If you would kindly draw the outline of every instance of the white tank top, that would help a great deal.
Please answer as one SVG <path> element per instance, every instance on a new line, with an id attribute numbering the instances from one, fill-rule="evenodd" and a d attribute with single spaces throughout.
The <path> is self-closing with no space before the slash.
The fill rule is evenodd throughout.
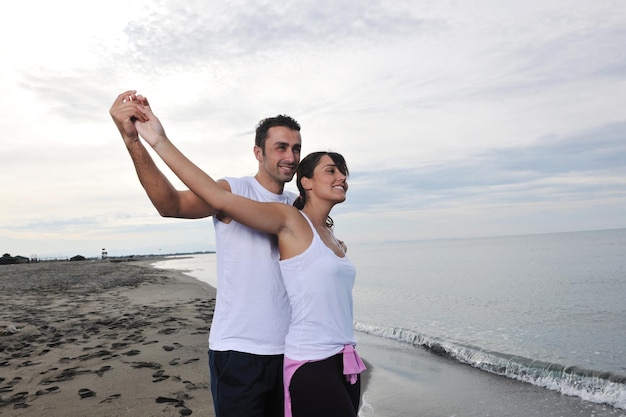
<path id="1" fill-rule="evenodd" d="M 284 350 L 284 342 L 287 331 L 290 309 L 288 300 L 281 276 L 278 262 L 279 256 L 275 236 L 256 231 L 234 221 L 226 224 L 213 217 L 216 235 L 217 259 L 217 300 L 209 338 L 209 349 L 220 351 L 231 350 L 261 355 L 283 354 Z M 274 194 L 262 187 L 254 177 L 244 177 L 242 178 L 226 178 L 233 193 L 258 201 L 292 203 L 296 197 L 292 192 L 286 192 L 281 195 Z"/>
<path id="2" fill-rule="evenodd" d="M 353 313 L 352 290 L 356 274 L 355 267 L 347 257 L 338 257 L 331 249 L 326 246 L 305 214 L 301 213 L 309 223 L 313 233 L 313 239 L 311 244 L 303 253 L 292 258 L 280 261 L 280 267 L 291 307 L 291 318 L 285 344 L 285 356 L 294 360 L 318 360 L 327 358 L 342 351 L 345 344 L 356 345 L 353 328 Z"/>

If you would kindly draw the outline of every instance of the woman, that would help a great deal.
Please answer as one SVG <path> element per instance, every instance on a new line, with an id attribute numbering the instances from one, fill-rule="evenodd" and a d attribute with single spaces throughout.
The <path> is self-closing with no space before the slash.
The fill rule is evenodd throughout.
<path id="1" fill-rule="evenodd" d="M 329 219 L 331 209 L 346 199 L 348 170 L 344 158 L 339 154 L 331 152 L 317 152 L 307 156 L 300 163 L 297 173 L 297 185 L 301 195 L 292 206 L 279 203 L 261 203 L 225 191 L 210 177 L 184 156 L 168 139 L 161 124 L 151 110 L 144 97 L 142 111 L 146 113 L 138 116 L 136 126 L 139 133 L 181 180 L 190 189 L 214 209 L 247 226 L 277 236 L 281 271 L 290 301 L 292 314 L 285 344 L 285 417 L 330 416 L 344 417 L 357 415 L 360 396 L 359 374 L 366 368 L 354 350 L 356 343 L 353 332 L 352 291 L 355 275 L 355 268 L 345 254 L 344 247 L 334 236 Z"/>

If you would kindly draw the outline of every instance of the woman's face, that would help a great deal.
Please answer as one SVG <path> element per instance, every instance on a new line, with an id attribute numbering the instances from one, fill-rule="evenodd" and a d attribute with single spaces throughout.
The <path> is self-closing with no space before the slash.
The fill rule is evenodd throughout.
<path id="1" fill-rule="evenodd" d="M 311 180 L 311 189 L 318 197 L 336 202 L 342 202 L 346 199 L 346 195 L 348 188 L 347 177 L 340 170 L 330 156 L 323 154 L 314 170 L 313 178 Z"/>

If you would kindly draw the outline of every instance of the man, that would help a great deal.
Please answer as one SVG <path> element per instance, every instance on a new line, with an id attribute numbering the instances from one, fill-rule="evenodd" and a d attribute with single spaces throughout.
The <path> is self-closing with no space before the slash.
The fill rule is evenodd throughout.
<path id="1" fill-rule="evenodd" d="M 213 400 L 217 417 L 282 416 L 284 412 L 282 375 L 284 343 L 290 316 L 289 304 L 280 273 L 277 247 L 273 238 L 248 228 L 216 212 L 189 190 L 177 191 L 154 162 L 138 136 L 164 134 L 162 126 L 152 111 L 145 97 L 136 95 L 136 91 L 126 91 L 118 96 L 110 110 L 111 115 L 126 144 L 140 181 L 151 201 L 162 217 L 201 218 L 212 216 L 216 232 L 218 281 L 217 302 L 209 339 L 209 360 Z M 258 170 L 254 177 L 226 178 L 218 182 L 224 189 L 259 201 L 273 201 L 292 204 L 296 195 L 284 191 L 284 185 L 292 179 L 300 159 L 301 140 L 299 123 L 287 116 L 280 115 L 260 121 L 256 131 L 254 153 L 258 163 Z"/>

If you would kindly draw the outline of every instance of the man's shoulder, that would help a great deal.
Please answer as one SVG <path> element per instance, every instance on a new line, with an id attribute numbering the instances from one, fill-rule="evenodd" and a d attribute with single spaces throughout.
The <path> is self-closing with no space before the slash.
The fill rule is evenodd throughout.
<path id="1" fill-rule="evenodd" d="M 281 202 L 291 204 L 295 201 L 296 194 L 290 191 L 285 190 L 282 194 L 275 194 L 263 187 L 254 176 L 244 176 L 242 177 L 224 177 L 222 179 L 228 182 L 233 193 L 239 195 L 259 201 L 272 202 Z"/>
<path id="2" fill-rule="evenodd" d="M 225 181 L 229 184 L 231 191 L 236 194 L 241 194 L 245 190 L 250 190 L 255 188 L 253 181 L 253 177 L 249 176 L 242 177 L 224 177 L 219 180 Z"/>

